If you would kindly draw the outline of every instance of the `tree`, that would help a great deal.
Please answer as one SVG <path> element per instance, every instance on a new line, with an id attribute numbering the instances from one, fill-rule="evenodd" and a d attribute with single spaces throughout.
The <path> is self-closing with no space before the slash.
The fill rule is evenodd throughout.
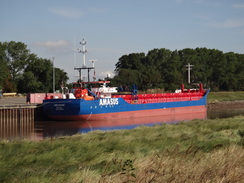
<path id="1" fill-rule="evenodd" d="M 4 81 L 7 77 L 8 74 L 7 63 L 4 58 L 4 54 L 5 56 L 4 51 L 3 45 L 4 44 L 0 43 L 0 66 L 1 64 L 0 71 L 0 89 L 2 89 Z"/>
<path id="2" fill-rule="evenodd" d="M 142 88 L 140 89 L 144 90 L 155 88 L 159 88 L 164 86 L 163 85 L 162 82 L 161 84 L 162 78 L 161 74 L 159 70 L 155 70 L 155 67 L 153 66 L 148 66 L 142 70 L 142 74 L 141 74 L 142 76 L 140 81 L 139 88 Z"/>
<path id="3" fill-rule="evenodd" d="M 64 70 L 57 68 L 55 68 L 55 88 L 57 89 L 61 89 L 59 88 L 64 87 L 68 80 L 69 79 L 66 72 Z"/>
<path id="4" fill-rule="evenodd" d="M 127 55 L 123 55 L 116 64 L 115 67 L 116 65 L 115 72 L 118 73 L 119 73 L 121 69 L 125 69 L 140 70 L 142 68 L 142 64 L 141 61 L 145 56 L 145 54 L 143 53 L 134 53 Z"/>
<path id="5" fill-rule="evenodd" d="M 244 91 L 244 54 L 239 54 L 237 55 L 238 59 L 238 62 L 236 68 L 235 77 L 238 79 L 236 89 L 238 91 Z"/>
<path id="6" fill-rule="evenodd" d="M 176 49 L 175 51 L 171 52 L 171 55 L 167 61 L 164 65 L 165 69 L 162 72 L 164 80 L 165 90 L 170 90 L 172 91 L 179 87 L 182 82 L 183 84 L 184 78 L 182 72 L 182 63 L 180 59 L 180 57 Z"/>
<path id="7" fill-rule="evenodd" d="M 36 93 L 43 92 L 43 84 L 39 81 L 38 81 L 33 72 L 29 71 L 25 72 L 23 74 L 19 79 L 18 84 L 19 91 L 21 91 L 21 93 Z"/>
<path id="8" fill-rule="evenodd" d="M 8 42 L 0 43 L 0 65 L 1 63 L 0 72 L 0 87 L 2 87 L 5 92 L 11 92 L 15 91 L 27 93 L 30 92 L 52 92 L 53 80 L 53 65 L 51 61 L 47 59 L 39 58 L 28 50 L 26 45 L 24 43 L 11 41 L 12 42 Z M 59 89 L 61 85 L 65 85 L 68 79 L 67 73 L 62 70 L 58 68 L 55 68 L 56 73 L 55 81 L 56 79 L 56 88 Z"/>
<path id="9" fill-rule="evenodd" d="M 25 70 L 25 72 L 31 72 L 34 74 L 36 81 L 38 81 L 42 83 L 42 85 L 40 89 L 43 92 L 48 92 L 52 91 L 52 86 L 53 80 L 52 76 L 53 66 L 51 61 L 47 59 L 37 58 L 34 60 L 33 60 L 30 62 L 29 63 Z"/>
<path id="10" fill-rule="evenodd" d="M 113 86 L 114 85 L 118 85 L 117 86 L 121 85 L 125 86 L 126 85 L 132 85 L 134 84 L 139 85 L 140 72 L 138 70 L 126 69 L 122 68 L 124 69 L 120 69 L 119 73 L 113 78 L 111 82 Z"/>
<path id="11" fill-rule="evenodd" d="M 211 74 L 212 76 L 213 69 L 210 67 L 209 62 L 211 61 L 210 56 L 210 50 L 206 48 L 196 48 L 197 59 L 199 63 L 198 66 L 194 67 L 193 71 L 195 71 L 197 68 L 198 72 L 199 82 L 205 83 L 206 86 L 210 86 Z"/>
<path id="12" fill-rule="evenodd" d="M 12 42 L 4 42 L 3 44 L 5 48 L 5 58 L 8 65 L 11 76 L 13 81 L 17 81 L 16 80 L 17 76 L 22 73 L 27 64 L 27 61 L 29 57 L 30 53 L 30 52 L 27 48 L 27 47 L 24 43 L 11 41 Z"/>
<path id="13" fill-rule="evenodd" d="M 244 90 L 244 55 L 231 52 L 227 53 L 214 49 L 200 48 L 193 49 L 191 48 L 187 48 L 177 51 L 171 51 L 162 47 L 161 49 L 155 49 L 148 51 L 147 55 L 134 53 L 122 56 L 116 66 L 116 75 L 113 81 L 124 83 L 128 81 L 129 83 L 133 82 L 138 84 L 140 88 L 145 89 L 149 88 L 162 87 L 166 90 L 173 90 L 178 87 L 182 83 L 187 83 L 187 71 L 185 65 L 189 64 L 194 65 L 191 71 L 191 83 L 204 83 L 205 87 L 210 87 L 213 91 L 224 90 Z"/>
<path id="14" fill-rule="evenodd" d="M 31 83 L 36 86 L 36 88 L 31 90 L 31 92 L 52 92 L 53 90 L 53 63 L 48 59 L 36 58 L 28 63 L 27 67 L 25 68 L 24 73 L 28 73 L 28 75 L 23 75 L 29 77 L 22 77 L 21 80 L 25 79 L 25 81 L 29 81 L 27 80 L 30 79 Z M 67 73 L 62 70 L 58 68 L 55 68 L 55 89 L 59 89 L 67 83 L 68 78 Z M 27 88 L 22 91 L 29 91 L 27 90 L 31 88 Z"/>
<path id="15" fill-rule="evenodd" d="M 9 71 L 8 64 L 6 58 L 5 49 L 6 51 L 6 45 L 5 45 L 0 42 L 0 89 L 3 89 L 4 92 L 11 92 L 16 91 L 16 88 L 14 84 L 11 79 L 11 76 Z"/>
<path id="16" fill-rule="evenodd" d="M 212 70 L 211 78 L 210 79 L 211 81 L 210 86 L 214 92 L 215 90 L 217 91 L 221 89 L 220 85 L 221 86 L 223 82 L 223 77 L 224 79 L 225 75 L 226 59 L 224 57 L 224 53 L 221 51 L 215 49 L 211 49 L 210 52 L 210 59 L 208 63 L 208 64 Z"/>

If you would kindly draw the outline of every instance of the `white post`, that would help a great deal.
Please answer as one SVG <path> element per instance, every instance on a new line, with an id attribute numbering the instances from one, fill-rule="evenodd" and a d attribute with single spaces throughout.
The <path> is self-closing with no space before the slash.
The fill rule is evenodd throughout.
<path id="1" fill-rule="evenodd" d="M 79 51 L 82 53 L 83 53 L 83 67 L 86 67 L 85 57 L 85 53 L 88 51 L 85 49 L 86 42 L 83 38 L 82 42 L 79 43 L 82 45 L 82 50 Z"/>
<path id="2" fill-rule="evenodd" d="M 95 68 L 95 65 L 94 65 L 97 60 L 90 60 L 88 61 L 92 62 L 92 67 Z"/>
<path id="3" fill-rule="evenodd" d="M 190 63 L 189 63 L 186 65 L 184 66 L 187 67 L 188 73 L 188 82 L 190 85 L 190 70 L 192 70 L 191 66 L 192 67 L 195 65 L 190 65 Z"/>
<path id="4" fill-rule="evenodd" d="M 94 70 L 93 81 L 97 80 L 96 79 L 95 70 L 95 62 L 98 60 L 90 60 L 88 61 L 92 62 L 92 66 Z"/>

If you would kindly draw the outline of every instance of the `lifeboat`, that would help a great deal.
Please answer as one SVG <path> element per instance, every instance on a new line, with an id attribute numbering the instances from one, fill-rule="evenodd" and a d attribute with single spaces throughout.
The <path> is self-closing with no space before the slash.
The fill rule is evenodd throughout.
<path id="1" fill-rule="evenodd" d="M 94 100 L 94 97 L 93 96 L 89 96 L 88 94 L 88 90 L 87 89 L 83 89 L 79 88 L 80 89 L 76 89 L 75 94 L 76 99 L 92 100 Z"/>

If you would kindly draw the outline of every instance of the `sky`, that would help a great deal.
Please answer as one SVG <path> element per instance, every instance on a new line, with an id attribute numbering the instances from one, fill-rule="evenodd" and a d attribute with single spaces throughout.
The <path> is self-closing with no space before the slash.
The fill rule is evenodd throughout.
<path id="1" fill-rule="evenodd" d="M 85 39 L 86 43 L 86 66 L 93 66 L 89 60 L 95 60 L 96 76 L 101 79 L 108 75 L 113 76 L 116 64 L 121 56 L 133 53 L 146 53 L 155 48 L 165 48 L 171 50 L 180 50 L 186 48 L 190 48 L 205 47 L 209 49 L 217 49 L 226 52 L 232 52 L 244 54 L 244 0 L 85 0 L 0 0 L 0 42 L 19 41 L 26 44 L 31 53 L 35 53 L 38 57 L 50 59 L 54 58 L 54 65 L 68 73 L 70 82 L 78 80 L 78 71 L 74 71 L 74 67 L 80 67 L 83 63 L 83 55 L 77 51 L 83 47 L 78 43 Z"/>

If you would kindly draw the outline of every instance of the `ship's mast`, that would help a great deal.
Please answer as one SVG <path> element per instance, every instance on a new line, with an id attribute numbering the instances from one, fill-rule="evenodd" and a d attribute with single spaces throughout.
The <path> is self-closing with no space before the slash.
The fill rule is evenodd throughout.
<path id="1" fill-rule="evenodd" d="M 95 68 L 95 62 L 98 60 L 90 60 L 88 61 L 92 62 L 92 66 L 94 69 L 93 81 L 97 80 L 96 79 Z"/>
<path id="2" fill-rule="evenodd" d="M 82 65 L 83 68 L 86 67 L 85 54 L 87 51 L 85 48 L 86 42 L 83 38 L 82 42 L 79 43 L 82 45 L 82 50 L 79 50 L 79 52 L 83 54 L 83 67 Z"/>
<path id="3" fill-rule="evenodd" d="M 85 55 L 87 52 L 86 48 L 85 50 L 86 41 L 83 39 L 80 43 L 82 46 L 82 50 L 78 49 L 79 53 L 82 53 L 83 55 L 83 63 L 82 67 L 78 67 L 78 68 L 75 67 L 74 69 L 79 71 L 79 81 L 82 81 L 82 77 L 81 70 L 86 70 L 88 71 L 88 75 L 87 79 L 89 79 L 86 81 L 90 82 L 89 73 L 91 69 L 94 69 L 94 65 L 93 67 L 88 67 L 86 66 Z"/>

